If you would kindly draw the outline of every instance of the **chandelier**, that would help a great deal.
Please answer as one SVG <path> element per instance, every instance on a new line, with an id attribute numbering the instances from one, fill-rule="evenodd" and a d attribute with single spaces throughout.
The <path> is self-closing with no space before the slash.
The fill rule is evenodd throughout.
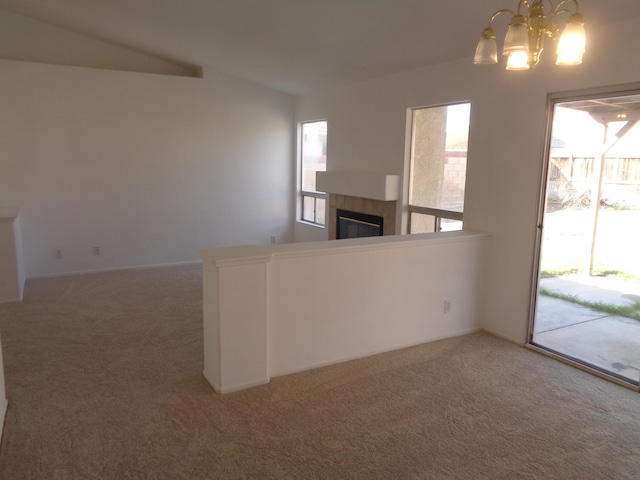
<path id="1" fill-rule="evenodd" d="M 507 56 L 506 70 L 524 70 L 531 69 L 538 64 L 542 52 L 545 36 L 555 40 L 559 36 L 560 28 L 556 22 L 560 14 L 569 14 L 564 31 L 560 37 L 557 48 L 557 65 L 577 65 L 582 63 L 582 56 L 585 50 L 585 42 L 584 19 L 580 12 L 577 0 L 562 0 L 554 7 L 552 0 L 535 0 L 531 3 L 527 0 L 519 0 L 517 12 L 507 9 L 498 10 L 491 16 L 488 27 L 484 29 L 476 50 L 474 60 L 474 64 L 494 64 L 498 62 L 496 35 L 492 25 L 496 17 L 503 13 L 508 13 L 512 15 L 504 42 L 503 55 Z M 566 9 L 572 3 L 575 7 L 574 11 Z M 549 10 L 545 12 L 547 5 Z"/>

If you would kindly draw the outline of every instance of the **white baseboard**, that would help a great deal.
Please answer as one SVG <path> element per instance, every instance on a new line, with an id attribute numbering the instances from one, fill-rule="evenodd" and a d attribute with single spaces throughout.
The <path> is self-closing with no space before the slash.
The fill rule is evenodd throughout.
<path id="1" fill-rule="evenodd" d="M 231 393 L 247 389 L 254 387 L 268 384 L 271 380 L 269 378 L 258 380 L 254 382 L 251 382 L 229 386 L 223 388 L 215 382 L 214 382 L 212 377 L 207 374 L 206 370 L 203 370 L 203 376 L 214 390 L 216 393 L 223 394 Z"/>
<path id="2" fill-rule="evenodd" d="M 15 297 L 17 298 L 13 298 L 0 300 L 0 304 L 7 303 L 23 302 L 22 301 L 23 299 L 19 297 Z"/>
<path id="3" fill-rule="evenodd" d="M 339 358 L 324 362 L 320 362 L 298 367 L 294 367 L 278 371 L 270 371 L 269 373 L 272 378 L 283 376 L 326 367 L 390 352 L 400 350 L 434 342 L 476 333 L 482 330 L 480 327 L 470 327 L 472 328 L 463 329 L 438 335 L 431 335 L 414 341 L 402 343 L 394 345 L 389 345 L 381 348 Z"/>
<path id="4" fill-rule="evenodd" d="M 183 266 L 191 265 L 202 264 L 202 260 L 195 260 L 197 261 L 180 262 L 137 266 L 119 267 L 91 270 L 86 270 L 47 274 L 37 274 L 28 276 L 26 280 L 62 277 L 92 274 L 137 270 L 142 270 L 159 268 Z"/>
<path id="5" fill-rule="evenodd" d="M 512 337 L 503 334 L 487 328 L 482 328 L 482 332 L 483 331 L 501 339 L 509 341 L 513 343 L 515 343 L 521 346 L 524 346 L 527 342 L 520 339 L 516 339 Z"/>

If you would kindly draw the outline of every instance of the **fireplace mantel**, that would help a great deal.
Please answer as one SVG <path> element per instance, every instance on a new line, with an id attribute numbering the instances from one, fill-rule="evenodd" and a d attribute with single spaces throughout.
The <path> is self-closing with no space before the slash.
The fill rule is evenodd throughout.
<path id="1" fill-rule="evenodd" d="M 328 192 L 329 199 L 327 215 L 328 240 L 336 239 L 336 233 L 337 209 L 341 209 L 364 214 L 379 216 L 384 219 L 383 235 L 396 235 L 396 216 L 397 202 L 400 198 L 400 182 L 399 175 L 359 172 L 339 171 L 335 172 L 316 172 L 316 187 L 318 191 Z"/>
<path id="2" fill-rule="evenodd" d="M 382 201 L 395 201 L 400 199 L 400 186 L 399 175 L 394 175 L 362 172 L 338 171 L 316 172 L 316 186 L 317 190 L 332 194 L 336 194 Z"/>

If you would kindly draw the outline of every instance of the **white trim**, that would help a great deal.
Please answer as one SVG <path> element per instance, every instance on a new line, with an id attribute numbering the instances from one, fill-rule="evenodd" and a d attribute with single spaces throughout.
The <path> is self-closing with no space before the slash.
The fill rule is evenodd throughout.
<path id="1" fill-rule="evenodd" d="M 461 231 L 394 236 L 387 236 L 344 239 L 327 242 L 319 242 L 317 246 L 310 242 L 302 244 L 305 248 L 300 250 L 277 251 L 273 253 L 275 258 L 290 258 L 365 252 L 379 250 L 404 249 L 408 247 L 422 247 L 426 245 L 435 245 L 465 242 L 482 237 L 490 237 L 491 234 L 484 232 L 477 232 L 466 230 Z"/>
<path id="2" fill-rule="evenodd" d="M 12 298 L 0 300 L 0 304 L 10 303 L 21 302 L 23 301 L 23 298 L 19 297 L 15 297 L 17 298 Z"/>
<path id="3" fill-rule="evenodd" d="M 520 340 L 503 334 L 495 330 L 483 327 L 482 330 L 483 331 L 499 338 L 516 344 L 520 346 L 526 346 L 526 341 Z"/>
<path id="4" fill-rule="evenodd" d="M 473 327 L 475 328 L 465 329 L 449 334 L 430 337 L 413 342 L 391 346 L 391 347 L 370 351 L 360 354 L 346 357 L 333 361 L 316 364 L 309 366 L 303 366 L 274 373 L 272 375 L 274 378 L 282 376 L 289 375 L 319 368 L 335 365 L 346 362 L 367 358 L 373 356 L 414 347 L 419 345 L 423 345 L 442 340 L 468 335 L 482 331 L 481 327 Z"/>
<path id="5" fill-rule="evenodd" d="M 0 206 L 0 220 L 12 220 L 16 218 L 19 214 L 20 208 L 19 206 Z"/>
<path id="6" fill-rule="evenodd" d="M 306 220 L 298 219 L 297 218 L 296 223 L 302 224 L 321 229 L 326 229 L 326 225 L 315 223 Z"/>
<path id="7" fill-rule="evenodd" d="M 216 393 L 223 394 L 231 393 L 242 390 L 254 387 L 268 384 L 270 381 L 269 377 L 265 380 L 260 380 L 255 382 L 251 382 L 233 385 L 233 386 L 222 388 L 207 374 L 206 370 L 203 370 L 203 376 L 214 390 Z"/>
<path id="8" fill-rule="evenodd" d="M 490 233 L 468 230 L 459 231 L 406 235 L 370 237 L 313 242 L 304 242 L 292 244 L 279 244 L 260 246 L 247 246 L 216 248 L 198 251 L 203 259 L 212 262 L 217 266 L 229 266 L 260 263 L 267 263 L 273 259 L 285 259 L 301 257 L 336 255 L 351 253 L 360 253 L 379 250 L 404 249 L 408 247 L 419 247 L 466 242 L 483 237 L 491 237 Z"/>
<path id="9" fill-rule="evenodd" d="M 232 267 L 237 266 L 259 264 L 264 263 L 268 263 L 272 260 L 273 254 L 267 254 L 265 255 L 261 255 L 251 256 L 239 258 L 215 259 L 210 260 L 219 268 L 228 267 Z"/>
<path id="10" fill-rule="evenodd" d="M 26 280 L 74 276 L 83 275 L 104 273 L 125 271 L 132 270 L 141 270 L 190 265 L 201 264 L 202 260 L 195 260 L 197 261 L 181 262 L 133 266 L 129 266 L 92 270 L 87 270 L 67 272 L 48 274 L 39 274 L 28 276 Z"/>

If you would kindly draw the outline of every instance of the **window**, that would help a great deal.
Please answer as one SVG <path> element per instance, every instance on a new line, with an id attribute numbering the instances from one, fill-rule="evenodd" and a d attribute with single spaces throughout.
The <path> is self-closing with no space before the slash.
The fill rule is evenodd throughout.
<path id="1" fill-rule="evenodd" d="M 408 233 L 421 233 L 462 230 L 470 109 L 470 102 L 452 105 L 413 109 L 412 114 L 412 129 L 409 183 L 408 220 Z"/>
<path id="2" fill-rule="evenodd" d="M 301 124 L 300 135 L 301 133 L 300 150 L 301 154 L 300 169 L 301 174 L 300 181 L 300 202 L 301 220 L 318 225 L 325 225 L 326 207 L 326 193 L 316 191 L 316 172 L 326 170 L 327 139 L 327 121 L 316 121 Z"/>

